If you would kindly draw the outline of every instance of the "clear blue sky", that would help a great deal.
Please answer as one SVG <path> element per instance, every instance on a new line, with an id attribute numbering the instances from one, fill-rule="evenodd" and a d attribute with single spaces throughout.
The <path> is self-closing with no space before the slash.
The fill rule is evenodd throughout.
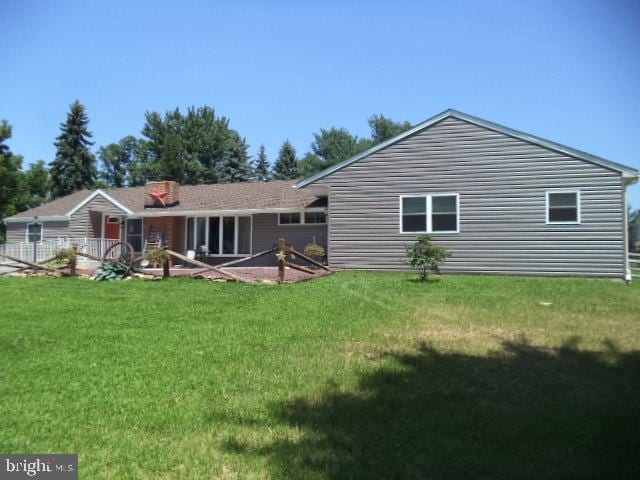
<path id="1" fill-rule="evenodd" d="M 15 126 L 11 149 L 24 156 L 27 163 L 40 159 L 50 161 L 54 155 L 53 141 L 71 103 L 76 98 L 86 105 L 97 147 L 141 131 L 145 111 L 207 104 L 231 119 L 231 125 L 246 137 L 253 155 L 262 141 L 272 161 L 281 142 L 288 137 L 301 154 L 309 148 L 313 132 L 322 127 L 344 127 L 361 136 L 368 135 L 367 116 L 377 113 L 416 123 L 450 107 L 639 168 L 640 162 L 640 1 L 576 1 L 364 2 L 275 2 L 52 1 L 2 0 L 0 21 L 1 43 L 0 116 Z M 631 188 L 634 205 L 640 208 L 640 187 Z"/>

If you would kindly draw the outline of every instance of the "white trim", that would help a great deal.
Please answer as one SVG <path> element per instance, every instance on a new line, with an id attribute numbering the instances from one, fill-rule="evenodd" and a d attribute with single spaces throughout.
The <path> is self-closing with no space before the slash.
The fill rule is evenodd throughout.
<path id="1" fill-rule="evenodd" d="M 141 217 L 155 217 L 178 216 L 194 217 L 205 216 L 246 216 L 258 214 L 273 213 L 283 213 L 303 211 L 327 211 L 327 207 L 312 207 L 308 208 L 276 208 L 254 209 L 217 210 L 166 211 L 159 211 L 138 213 L 137 215 Z"/>
<path id="2" fill-rule="evenodd" d="M 112 239 L 106 239 L 105 234 L 107 219 L 109 217 L 119 218 L 119 238 L 116 240 L 122 241 L 123 237 L 123 230 L 122 224 L 123 216 L 119 215 L 113 215 L 109 213 L 102 212 L 101 217 L 101 240 L 114 240 Z"/>
<path id="3" fill-rule="evenodd" d="M 187 230 L 188 218 L 193 218 L 193 242 L 196 243 L 197 237 L 197 218 L 205 218 L 205 244 L 207 248 L 207 252 L 209 252 L 210 238 L 210 218 L 218 218 L 218 253 L 207 253 L 211 257 L 243 257 L 252 255 L 253 247 L 253 215 L 198 215 L 185 217 L 185 250 L 194 250 L 197 254 L 203 252 L 198 248 L 188 244 L 188 237 Z M 238 227 L 240 217 L 246 217 L 250 218 L 250 236 L 249 253 L 243 254 L 238 253 L 239 234 Z M 234 246 L 233 253 L 223 253 L 223 217 L 230 217 L 234 218 Z"/>
<path id="4" fill-rule="evenodd" d="M 402 235 L 415 235 L 426 234 L 435 235 L 460 234 L 460 198 L 458 193 L 448 192 L 443 193 L 417 194 L 405 194 L 399 196 L 399 233 Z M 434 231 L 432 218 L 433 212 L 433 206 L 432 197 L 450 197 L 452 196 L 456 198 L 456 230 L 442 231 Z M 403 231 L 403 198 L 425 198 L 426 202 L 425 208 L 426 208 L 426 231 Z"/>
<path id="5" fill-rule="evenodd" d="M 459 193 L 436 193 L 430 195 L 429 202 L 429 214 L 428 218 L 429 224 L 429 230 L 431 234 L 455 234 L 459 233 L 460 229 L 459 225 L 460 221 L 460 210 Z M 441 197 L 443 196 L 454 196 L 456 199 L 456 231 L 433 231 L 431 223 L 432 223 L 432 217 L 433 213 L 432 208 L 432 197 Z"/>
<path id="6" fill-rule="evenodd" d="M 35 220 L 26 224 L 25 229 L 25 239 L 26 243 L 42 243 L 44 240 L 44 224 L 38 219 L 37 223 Z M 29 226 L 33 225 L 37 224 L 36 223 L 41 226 L 40 241 L 34 242 L 30 242 L 29 237 Z"/>
<path id="7" fill-rule="evenodd" d="M 551 189 L 546 191 L 545 214 L 545 223 L 549 225 L 576 225 L 581 224 L 581 195 L 579 189 Z M 576 199 L 577 221 L 549 221 L 549 194 L 561 194 L 563 193 L 571 193 L 576 194 Z"/>
<path id="8" fill-rule="evenodd" d="M 407 194 L 399 196 L 399 234 L 424 234 L 428 233 L 429 219 L 429 214 L 428 216 L 429 208 L 429 202 L 427 194 Z M 407 232 L 403 231 L 403 221 L 402 223 L 404 213 L 403 210 L 403 198 L 425 198 L 425 209 L 426 221 L 425 225 L 426 229 L 423 231 L 419 231 Z"/>
<path id="9" fill-rule="evenodd" d="M 36 219 L 40 222 L 53 221 L 68 221 L 70 220 L 68 216 L 46 216 L 48 217 L 42 216 L 43 217 L 37 216 L 39 217 L 22 217 L 8 218 L 3 220 L 4 223 L 21 223 L 28 222 L 33 223 Z"/>
<path id="10" fill-rule="evenodd" d="M 90 195 L 77 205 L 70 211 L 67 214 L 68 217 L 72 216 L 75 213 L 81 208 L 92 200 L 99 195 L 127 214 L 133 214 L 133 211 L 132 211 L 120 203 L 104 192 L 101 189 L 96 190 Z"/>

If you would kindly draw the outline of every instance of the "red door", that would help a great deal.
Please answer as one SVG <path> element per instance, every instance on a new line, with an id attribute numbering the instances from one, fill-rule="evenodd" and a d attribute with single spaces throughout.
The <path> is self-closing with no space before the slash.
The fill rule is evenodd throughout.
<path id="1" fill-rule="evenodd" d="M 106 216 L 105 218 L 104 239 L 113 239 L 120 240 L 120 219 L 117 217 L 112 217 Z"/>

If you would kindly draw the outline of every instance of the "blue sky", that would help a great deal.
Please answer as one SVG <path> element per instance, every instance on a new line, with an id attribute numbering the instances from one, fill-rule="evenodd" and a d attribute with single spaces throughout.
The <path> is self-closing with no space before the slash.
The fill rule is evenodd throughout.
<path id="1" fill-rule="evenodd" d="M 640 1 L 437 2 L 367 1 L 357 2 L 211 2 L 115 1 L 98 2 L 3 0 L 0 28 L 2 33 L 0 89 L 0 115 L 15 127 L 10 147 L 29 162 L 54 158 L 53 142 L 70 104 L 77 97 L 87 108 L 97 147 L 141 131 L 145 111 L 207 104 L 231 119 L 231 125 L 247 138 L 252 155 L 263 142 L 272 161 L 282 140 L 288 138 L 302 155 L 312 141 L 312 133 L 322 127 L 344 127 L 361 136 L 369 134 L 366 119 L 375 112 L 416 123 L 450 107 L 635 167 L 640 167 Z M 634 205 L 640 208 L 640 187 L 630 189 Z"/>

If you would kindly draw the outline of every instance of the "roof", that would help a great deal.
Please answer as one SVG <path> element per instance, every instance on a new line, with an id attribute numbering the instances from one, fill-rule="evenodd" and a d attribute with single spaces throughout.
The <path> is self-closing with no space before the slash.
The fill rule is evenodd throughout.
<path id="1" fill-rule="evenodd" d="M 326 202 L 307 192 L 292 188 L 295 180 L 284 180 L 282 181 L 230 183 L 224 184 L 196 185 L 180 185 L 180 203 L 174 206 L 165 208 L 144 208 L 144 187 L 133 187 L 114 189 L 82 190 L 55 200 L 5 219 L 10 221 L 27 220 L 37 216 L 41 219 L 68 218 L 81 206 L 97 195 L 101 196 L 128 213 L 139 215 L 164 215 L 171 213 L 210 211 L 238 211 L 249 210 L 272 211 L 319 207 L 325 206 Z"/>
<path id="2" fill-rule="evenodd" d="M 455 118 L 534 144 L 563 153 L 570 156 L 590 162 L 621 173 L 626 177 L 637 178 L 640 172 L 636 169 L 551 141 L 485 120 L 453 109 L 449 109 L 439 114 L 434 116 L 406 131 L 359 154 L 326 169 L 298 183 L 294 187 L 298 189 L 303 188 L 357 161 L 396 143 L 422 130 L 432 126 L 448 118 Z"/>

